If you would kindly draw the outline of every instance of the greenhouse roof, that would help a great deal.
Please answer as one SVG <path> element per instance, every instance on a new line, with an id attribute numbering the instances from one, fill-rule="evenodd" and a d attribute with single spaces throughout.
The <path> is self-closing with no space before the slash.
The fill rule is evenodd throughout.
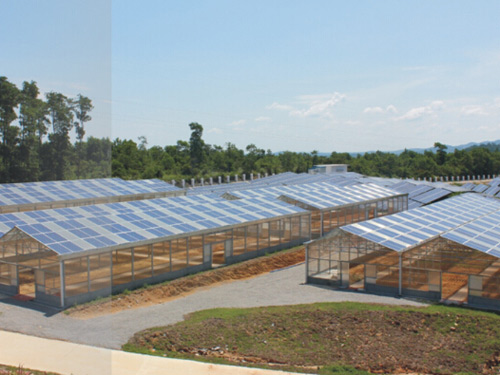
<path id="1" fill-rule="evenodd" d="M 235 225 L 277 217 L 303 213 L 307 211 L 276 200 L 259 199 L 228 201 L 216 196 L 203 196 L 189 197 L 177 197 L 96 205 L 0 215 L 0 221 L 4 226 L 15 224 L 15 230 L 19 230 L 61 255 L 68 255 L 96 249 L 119 247 L 130 244 L 151 241 L 155 239 Z M 2 241 L 9 241 L 11 231 L 2 237 Z M 36 222 L 25 220 L 27 218 L 36 219 Z"/>
<path id="2" fill-rule="evenodd" d="M 403 251 L 465 224 L 471 221 L 496 212 L 500 210 L 500 201 L 475 194 L 467 193 L 430 205 L 359 223 L 352 224 L 342 227 L 341 229 L 396 251 Z"/>
<path id="3" fill-rule="evenodd" d="M 126 195 L 132 195 L 181 190 L 174 186 L 163 181 L 155 179 L 151 180 L 142 180 L 128 181 L 117 178 L 105 178 L 103 179 L 72 180 L 20 183 L 0 184 L 0 206 L 6 206 L 32 204 L 50 202 L 75 200 Z"/>
<path id="4" fill-rule="evenodd" d="M 473 249 L 481 251 L 500 258 L 500 211 L 497 211 L 487 214 L 480 218 L 474 220 L 448 232 L 442 235 L 442 237 L 461 244 Z"/>
<path id="5" fill-rule="evenodd" d="M 300 202 L 317 209 L 325 209 L 350 204 L 361 203 L 367 201 L 400 195 L 401 194 L 374 184 L 362 184 L 339 187 L 326 182 L 286 186 L 271 187 L 252 190 L 243 190 L 229 192 L 233 197 L 244 199 L 253 197 L 280 198 L 284 199 L 288 198 Z"/>
<path id="6" fill-rule="evenodd" d="M 358 180 L 363 176 L 353 172 L 334 174 L 315 174 L 315 175 L 304 173 L 297 174 L 292 172 L 287 172 L 258 179 L 242 181 L 235 183 L 215 185 L 208 185 L 195 187 L 188 190 L 186 195 L 192 195 L 203 194 L 209 192 L 216 192 L 221 193 L 242 190 L 273 187 L 288 186 L 325 182 L 339 186 L 346 185 L 359 184 Z"/>
<path id="7" fill-rule="evenodd" d="M 388 189 L 385 189 L 375 185 L 363 184 L 365 185 L 356 185 L 339 187 L 333 186 L 324 189 L 292 192 L 287 192 L 282 194 L 281 198 L 290 198 L 296 201 L 317 209 L 323 210 L 346 205 L 359 203 L 402 195 L 402 193 L 398 193 Z"/>
<path id="8" fill-rule="evenodd" d="M 449 195 L 453 192 L 464 191 L 462 188 L 439 182 L 432 182 L 422 181 L 407 180 L 403 181 L 399 181 L 388 187 L 396 191 L 408 193 L 409 205 L 410 209 L 434 202 Z"/>

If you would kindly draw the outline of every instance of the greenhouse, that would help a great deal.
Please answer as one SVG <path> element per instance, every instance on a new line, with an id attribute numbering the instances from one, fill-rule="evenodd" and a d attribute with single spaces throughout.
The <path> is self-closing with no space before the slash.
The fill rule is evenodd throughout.
<path id="1" fill-rule="evenodd" d="M 500 310 L 500 201 L 468 193 L 428 206 L 339 228 L 328 237 L 309 243 L 307 247 L 307 282 L 388 295 L 426 298 L 432 300 L 445 301 Z"/>
<path id="2" fill-rule="evenodd" d="M 229 201 L 214 195 L 201 196 L 165 198 L 12 214 L 0 215 L 5 229 L 12 228 L 0 238 L 0 291 L 9 294 L 21 294 L 33 296 L 36 301 L 59 307 L 64 307 L 139 286 L 176 278 L 188 274 L 247 259 L 270 252 L 300 244 L 311 238 L 310 212 L 276 200 L 260 199 Z M 27 214 L 37 214 L 36 222 L 26 222 Z"/>
<path id="3" fill-rule="evenodd" d="M 173 196 L 184 195 L 185 191 L 158 179 L 125 181 L 119 178 L 104 178 L 102 179 L 74 180 L 0 184 L 0 213 L 18 212 L 49 209 L 117 202 Z"/>
<path id="4" fill-rule="evenodd" d="M 387 215 L 402 211 L 407 210 L 408 200 L 406 193 L 398 193 L 374 184 L 355 184 L 347 186 L 337 186 L 327 182 L 320 182 L 308 184 L 287 186 L 282 186 L 250 190 L 232 191 L 222 196 L 228 199 L 248 199 L 254 197 L 278 198 L 278 199 L 311 212 L 312 238 L 318 238 L 340 226 Z"/>

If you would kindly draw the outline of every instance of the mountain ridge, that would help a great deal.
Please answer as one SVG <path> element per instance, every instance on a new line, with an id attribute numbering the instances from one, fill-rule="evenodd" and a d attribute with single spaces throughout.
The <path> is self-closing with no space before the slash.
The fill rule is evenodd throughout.
<path id="1" fill-rule="evenodd" d="M 500 139 L 494 141 L 472 142 L 456 146 L 450 145 L 444 145 L 447 147 L 446 152 L 454 152 L 457 148 L 457 150 L 461 150 L 468 149 L 474 147 L 487 145 L 492 144 L 500 146 Z M 426 151 L 434 151 L 438 148 L 434 147 L 428 147 L 426 148 L 410 148 L 406 149 L 409 151 L 413 151 L 419 153 L 423 153 Z M 361 155 L 378 152 L 376 151 L 366 151 L 362 152 L 347 152 L 352 156 Z M 401 148 L 400 150 L 386 151 L 382 151 L 385 153 L 391 153 L 397 155 L 403 153 L 406 150 Z M 332 153 L 318 152 L 318 156 L 330 156 Z M 283 152 L 279 152 L 275 154 L 279 154 Z"/>

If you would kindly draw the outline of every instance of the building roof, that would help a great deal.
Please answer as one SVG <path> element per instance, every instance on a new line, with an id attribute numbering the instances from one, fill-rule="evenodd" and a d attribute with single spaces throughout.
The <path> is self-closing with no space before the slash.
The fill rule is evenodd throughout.
<path id="1" fill-rule="evenodd" d="M 4 226 L 15 224 L 15 228 L 3 236 L 0 241 L 8 241 L 16 233 L 22 232 L 62 256 L 77 254 L 87 251 L 132 246 L 138 243 L 152 242 L 156 239 L 220 228 L 290 215 L 309 212 L 277 200 L 256 199 L 235 201 L 227 201 L 217 196 L 178 197 L 164 198 L 58 209 L 0 215 L 0 221 Z"/>
<path id="2" fill-rule="evenodd" d="M 500 212 L 500 201 L 471 193 L 466 193 L 428 206 L 422 207 L 367 221 L 348 225 L 340 229 L 366 239 L 398 252 L 407 250 L 438 236 L 455 229 L 475 220 Z"/>
<path id="3" fill-rule="evenodd" d="M 72 180 L 19 183 L 0 184 L 0 206 L 10 206 L 43 203 L 90 199 L 106 197 L 121 196 L 182 190 L 174 186 L 158 179 L 146 180 L 136 180 L 128 181 L 117 178 L 104 178 L 102 179 Z"/>

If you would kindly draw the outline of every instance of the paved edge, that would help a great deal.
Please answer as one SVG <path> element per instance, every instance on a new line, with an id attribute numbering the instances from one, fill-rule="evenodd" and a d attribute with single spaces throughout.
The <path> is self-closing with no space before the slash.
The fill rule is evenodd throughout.
<path id="1" fill-rule="evenodd" d="M 4 331 L 0 331 L 0 364 L 58 373 L 62 375 L 107 375 L 111 374 L 128 375 L 196 375 L 286 375 L 297 375 L 297 373 L 224 365 L 212 364 L 194 361 L 160 357 L 139 354 L 90 346 L 57 340 L 53 340 Z"/>

